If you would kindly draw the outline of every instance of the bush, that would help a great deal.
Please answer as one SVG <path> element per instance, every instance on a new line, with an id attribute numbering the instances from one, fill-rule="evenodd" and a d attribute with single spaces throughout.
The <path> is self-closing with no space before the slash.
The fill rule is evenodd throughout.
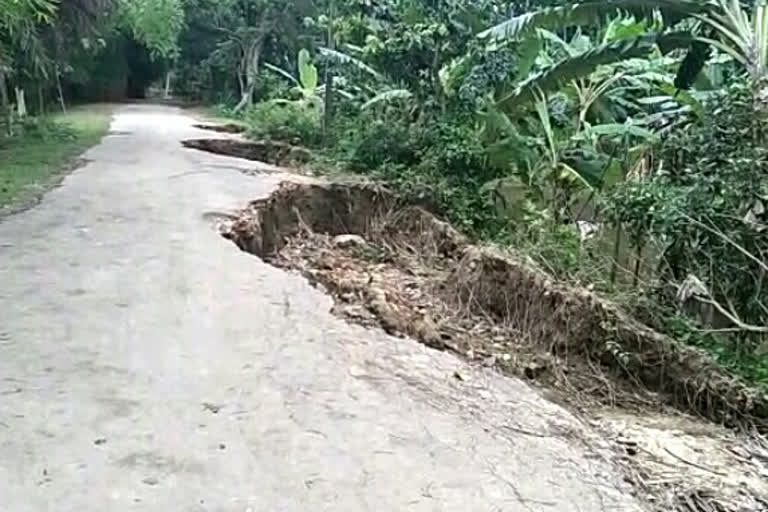
<path id="1" fill-rule="evenodd" d="M 447 119 L 441 116 L 425 117 L 412 123 L 407 112 L 390 109 L 385 118 L 364 115 L 344 126 L 337 148 L 338 158 L 354 171 L 370 174 L 388 183 L 394 192 L 404 200 L 417 203 L 445 216 L 460 228 L 469 233 L 488 236 L 498 231 L 500 225 L 488 193 L 482 190 L 486 183 L 501 176 L 502 172 L 488 161 L 486 149 L 473 125 L 456 118 Z"/>
<path id="2" fill-rule="evenodd" d="M 377 169 L 386 164 L 411 166 L 418 162 L 418 146 L 408 125 L 402 119 L 377 119 L 364 115 L 359 122 L 348 127 L 342 137 L 339 144 L 342 158 L 355 170 L 364 172 Z"/>
<path id="3" fill-rule="evenodd" d="M 322 142 L 322 135 L 319 112 L 295 103 L 286 103 L 265 102 L 254 105 L 246 114 L 245 119 L 248 125 L 248 137 L 260 139 L 269 139 L 310 146 L 316 146 Z"/>
<path id="4" fill-rule="evenodd" d="M 659 280 L 667 285 L 656 292 L 656 301 L 663 304 L 676 304 L 677 286 L 692 276 L 698 278 L 715 300 L 729 309 L 745 323 L 760 326 L 768 324 L 768 287 L 764 286 L 765 272 L 762 264 L 768 251 L 768 153 L 765 148 L 759 120 L 754 114 L 748 92 L 736 90 L 716 103 L 706 121 L 669 136 L 659 148 L 659 159 L 667 163 L 668 170 L 646 181 L 626 184 L 608 198 L 605 211 L 614 222 L 620 222 L 635 247 L 642 247 L 650 238 L 663 243 L 659 259 Z M 732 342 L 750 352 L 763 342 L 760 335 L 741 333 L 732 337 Z M 706 328 L 732 328 L 732 323 L 716 316 L 704 315 L 702 309 L 697 320 Z"/>

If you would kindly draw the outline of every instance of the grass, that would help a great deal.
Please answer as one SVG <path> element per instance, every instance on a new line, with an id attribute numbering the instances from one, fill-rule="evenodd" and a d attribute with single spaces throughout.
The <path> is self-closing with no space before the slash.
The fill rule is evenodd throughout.
<path id="1" fill-rule="evenodd" d="M 22 206 L 35 199 L 56 182 L 82 152 L 99 142 L 108 131 L 111 118 L 111 109 L 105 104 L 85 107 L 75 108 L 66 113 L 54 114 L 38 121 L 21 135 L 10 137 L 0 136 L 0 212 Z"/>

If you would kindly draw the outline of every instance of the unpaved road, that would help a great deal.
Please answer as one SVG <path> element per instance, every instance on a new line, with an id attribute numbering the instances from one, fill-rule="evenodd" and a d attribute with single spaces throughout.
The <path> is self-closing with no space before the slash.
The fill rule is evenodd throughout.
<path id="1" fill-rule="evenodd" d="M 178 142 L 185 137 L 215 136 L 191 128 L 192 120 L 173 108 L 133 105 L 119 109 L 109 137 L 85 155 L 92 162 L 72 174 L 36 208 L 0 221 L 0 508 L 3 512 L 210 511 L 461 511 L 632 511 L 640 506 L 617 489 L 622 477 L 595 452 L 597 442 L 577 420 L 520 382 L 472 367 L 450 355 L 345 323 L 329 314 L 330 300 L 299 277 L 268 266 L 222 239 L 204 217 L 205 212 L 229 210 L 270 192 L 281 176 L 246 177 L 235 168 L 254 164 L 183 149 Z"/>

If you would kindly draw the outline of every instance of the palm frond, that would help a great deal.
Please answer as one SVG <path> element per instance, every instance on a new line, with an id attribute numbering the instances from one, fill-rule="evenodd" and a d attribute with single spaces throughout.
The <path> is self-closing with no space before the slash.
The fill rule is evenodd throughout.
<path id="1" fill-rule="evenodd" d="M 344 53 L 324 47 L 322 47 L 317 50 L 323 56 L 329 58 L 343 64 L 353 66 L 377 79 L 381 78 L 381 74 L 369 66 L 363 61 L 348 54 Z"/>
<path id="2" fill-rule="evenodd" d="M 519 84 L 512 93 L 499 100 L 500 105 L 508 108 L 518 104 L 527 102 L 533 99 L 536 91 L 548 92 L 559 89 L 573 80 L 589 75 L 602 65 L 607 65 L 630 58 L 637 58 L 642 57 L 653 51 L 663 41 L 666 46 L 674 46 L 678 48 L 686 48 L 694 38 L 688 33 L 672 33 L 662 35 L 649 35 L 603 45 L 572 58 L 567 58 L 548 68 L 531 76 Z"/>
<path id="3" fill-rule="evenodd" d="M 380 93 L 362 105 L 361 109 L 367 109 L 380 103 L 384 103 L 396 100 L 405 100 L 410 98 L 413 96 L 411 92 L 405 89 L 393 89 L 395 90 L 390 90 Z"/>
<path id="4" fill-rule="evenodd" d="M 654 141 L 658 139 L 658 135 L 647 129 L 637 125 L 628 123 L 606 123 L 588 127 L 587 132 L 590 134 L 599 136 L 618 137 L 632 136 L 649 141 Z"/>
<path id="5" fill-rule="evenodd" d="M 279 67 L 266 62 L 264 62 L 263 65 L 265 68 L 276 73 L 292 82 L 294 85 L 299 86 L 301 85 L 297 79 L 292 75 L 286 71 Z"/>
<path id="6" fill-rule="evenodd" d="M 567 6 L 548 8 L 519 15 L 486 30 L 479 34 L 480 38 L 495 40 L 525 37 L 532 34 L 535 29 L 540 28 L 550 30 L 555 30 L 573 26 L 581 26 L 594 24 L 601 21 L 605 16 L 617 14 L 616 12 L 648 15 L 657 9 L 676 19 L 709 12 L 713 8 L 711 3 L 706 1 L 680 0 L 604 0 L 586 2 Z"/>

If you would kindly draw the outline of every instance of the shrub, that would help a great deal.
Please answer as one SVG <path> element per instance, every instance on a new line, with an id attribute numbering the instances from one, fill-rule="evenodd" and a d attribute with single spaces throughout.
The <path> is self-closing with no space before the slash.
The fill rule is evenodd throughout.
<path id="1" fill-rule="evenodd" d="M 409 125 L 402 117 L 397 115 L 383 119 L 370 115 L 363 115 L 357 121 L 349 123 L 343 129 L 338 146 L 340 157 L 353 169 L 359 172 L 373 171 L 386 164 L 411 166 L 418 162 L 418 144 L 413 138 Z"/>
<path id="2" fill-rule="evenodd" d="M 245 117 L 249 128 L 247 133 L 249 137 L 263 139 L 263 138 L 311 146 L 318 145 L 322 140 L 322 135 L 319 112 L 313 110 L 307 107 L 292 103 L 263 102 L 255 105 L 248 112 Z"/>
<path id="3" fill-rule="evenodd" d="M 763 262 L 768 251 L 768 160 L 758 119 L 754 115 L 747 91 L 733 91 L 716 103 L 706 121 L 669 136 L 659 148 L 659 159 L 667 163 L 668 170 L 646 181 L 626 184 L 608 198 L 605 210 L 614 222 L 621 222 L 633 245 L 641 247 L 650 237 L 663 243 L 659 259 L 660 281 L 668 284 L 657 292 L 657 302 L 672 304 L 676 302 L 677 286 L 691 276 L 697 277 L 714 299 L 729 309 L 745 323 L 760 326 L 768 324 L 768 288 L 764 285 L 765 277 Z M 760 343 L 760 336 L 752 336 L 753 340 L 744 346 L 751 349 Z M 732 327 L 731 322 L 725 322 L 725 327 Z"/>
<path id="4" fill-rule="evenodd" d="M 395 193 L 405 200 L 418 203 L 444 215 L 466 232 L 490 234 L 498 229 L 498 220 L 487 192 L 482 191 L 483 185 L 501 175 L 500 170 L 489 163 L 485 147 L 473 126 L 459 120 L 427 116 L 415 122 L 409 122 L 408 114 L 392 109 L 384 120 L 367 115 L 346 127 L 338 145 L 340 156 L 353 170 L 371 174 L 388 183 Z"/>

